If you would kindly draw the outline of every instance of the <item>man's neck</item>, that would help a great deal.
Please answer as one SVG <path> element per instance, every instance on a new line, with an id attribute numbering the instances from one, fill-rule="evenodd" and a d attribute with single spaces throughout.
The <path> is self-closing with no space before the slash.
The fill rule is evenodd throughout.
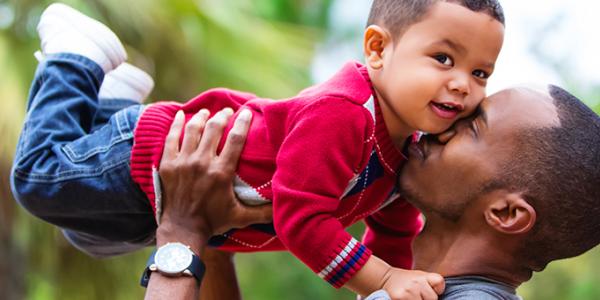
<path id="1" fill-rule="evenodd" d="M 497 236 L 484 232 L 483 226 L 471 226 L 466 230 L 463 224 L 433 218 L 428 218 L 427 224 L 423 231 L 414 242 L 413 251 L 415 259 L 415 269 L 438 273 L 446 277 L 472 275 L 481 276 L 508 284 L 515 287 L 530 279 L 532 272 L 518 263 L 508 250 L 511 246 Z"/>

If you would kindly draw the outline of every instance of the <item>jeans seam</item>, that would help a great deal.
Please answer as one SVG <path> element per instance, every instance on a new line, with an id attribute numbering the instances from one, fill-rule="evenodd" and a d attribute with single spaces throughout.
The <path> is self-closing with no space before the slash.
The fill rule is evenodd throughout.
<path id="1" fill-rule="evenodd" d="M 92 170 L 88 169 L 70 170 L 51 175 L 43 173 L 26 172 L 16 167 L 14 169 L 14 174 L 15 178 L 32 183 L 57 183 L 69 180 L 82 178 L 95 177 L 102 174 L 111 169 L 123 165 L 128 165 L 129 154 L 128 156 L 121 157 L 113 162 L 102 165 L 103 166 Z"/>
<path id="2" fill-rule="evenodd" d="M 133 138 L 129 124 L 125 115 L 127 111 L 123 109 L 115 114 L 117 129 L 120 134 L 109 141 L 109 145 L 102 146 L 91 149 L 83 154 L 76 154 L 70 144 L 66 144 L 62 149 L 70 160 L 75 163 L 83 161 L 96 154 L 104 152 L 119 143 L 129 140 Z M 125 125 L 122 124 L 124 121 Z"/>
<path id="3" fill-rule="evenodd" d="M 127 110 L 122 110 L 116 113 L 117 126 L 119 131 L 119 133 L 122 139 L 126 139 L 130 137 L 131 137 L 131 130 L 126 114 Z M 125 128 L 126 130 L 122 129 Z M 124 124 L 121 123 L 123 122 Z"/>
<path id="4" fill-rule="evenodd" d="M 90 158 L 90 157 L 99 153 L 105 152 L 117 144 L 124 142 L 128 140 L 128 138 L 125 138 L 124 139 L 122 135 L 112 138 L 109 145 L 98 147 L 91 149 L 83 154 L 77 155 L 71 146 L 71 144 L 66 144 L 61 148 L 71 162 L 76 163 L 84 161 Z"/>

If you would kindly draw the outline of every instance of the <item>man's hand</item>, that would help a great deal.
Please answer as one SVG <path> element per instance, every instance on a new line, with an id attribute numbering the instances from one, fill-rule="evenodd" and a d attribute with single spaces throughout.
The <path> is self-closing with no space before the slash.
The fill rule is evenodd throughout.
<path id="1" fill-rule="evenodd" d="M 252 117 L 250 110 L 245 110 L 240 113 L 227 137 L 226 142 L 219 156 L 217 150 L 224 129 L 233 113 L 231 109 L 223 109 L 207 121 L 209 114 L 208 110 L 202 110 L 192 117 L 184 127 L 184 116 L 182 112 L 178 112 L 168 134 L 159 171 L 163 186 L 163 212 L 160 229 L 166 227 L 171 232 L 177 231 L 186 234 L 200 235 L 199 238 L 207 239 L 214 234 L 222 233 L 232 228 L 243 227 L 253 223 L 265 223 L 272 220 L 271 206 L 253 207 L 243 205 L 235 197 L 232 184 L 238 161 Z M 184 130 L 184 137 L 180 147 L 179 142 L 182 129 Z"/>
<path id="2" fill-rule="evenodd" d="M 403 300 L 414 299 L 433 300 L 438 299 L 438 295 L 442 294 L 445 288 L 445 283 L 444 279 L 441 275 L 434 273 L 429 273 L 421 271 L 392 268 L 386 275 L 386 277 L 383 289 L 387 291 L 392 300 Z"/>
<path id="3" fill-rule="evenodd" d="M 199 112 L 184 126 L 184 114 L 178 111 L 167 138 L 159 171 L 163 188 L 163 214 L 156 235 L 157 247 L 169 242 L 180 242 L 190 246 L 195 253 L 204 257 L 204 245 L 213 234 L 222 232 L 235 227 L 242 227 L 255 223 L 264 223 L 272 221 L 272 210 L 271 205 L 256 207 L 245 206 L 236 200 L 233 190 L 233 178 L 251 120 L 251 111 L 241 111 L 228 135 L 220 156 L 216 152 L 224 129 L 233 112 L 229 108 L 216 114 L 208 121 L 209 112 L 205 110 Z M 150 279 L 145 299 L 198 299 L 199 287 L 193 277 L 167 277 L 155 272 Z M 229 289 L 237 288 L 232 261 L 221 260 L 221 266 L 229 266 L 227 281 L 220 278 L 213 286 Z M 182 130 L 186 130 L 180 147 L 179 143 Z M 211 272 L 210 260 L 207 272 Z"/>

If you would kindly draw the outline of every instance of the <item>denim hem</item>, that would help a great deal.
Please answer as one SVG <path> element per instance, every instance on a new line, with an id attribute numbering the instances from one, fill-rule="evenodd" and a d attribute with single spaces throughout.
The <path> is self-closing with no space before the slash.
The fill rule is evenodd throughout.
<path id="1" fill-rule="evenodd" d="M 54 54 L 48 54 L 45 58 L 43 62 L 47 64 L 53 62 L 67 62 L 77 64 L 89 70 L 93 74 L 95 78 L 98 82 L 102 82 L 105 75 L 102 69 L 97 63 L 90 59 L 84 56 L 76 54 L 70 53 L 58 53 Z"/>

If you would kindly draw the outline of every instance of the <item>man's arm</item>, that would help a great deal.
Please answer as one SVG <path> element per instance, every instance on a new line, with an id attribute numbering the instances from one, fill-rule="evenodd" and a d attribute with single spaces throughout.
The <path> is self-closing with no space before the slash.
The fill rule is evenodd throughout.
<path id="1" fill-rule="evenodd" d="M 215 249 L 206 248 L 201 258 L 204 262 L 206 266 L 206 274 L 203 280 L 200 291 L 200 299 L 205 300 L 217 300 L 226 299 L 230 300 L 241 299 L 240 289 L 237 280 L 233 259 L 233 253 L 220 251 Z"/>
<path id="2" fill-rule="evenodd" d="M 179 141 L 185 118 L 181 112 L 177 114 L 167 137 L 159 171 L 163 186 L 163 212 L 160 224 L 156 233 L 157 246 L 159 247 L 169 242 L 178 242 L 188 245 L 197 255 L 202 256 L 207 241 L 212 235 L 223 232 L 231 228 L 241 227 L 254 223 L 265 223 L 271 220 L 272 211 L 270 206 L 262 207 L 248 207 L 238 202 L 233 193 L 232 181 L 250 122 L 251 116 L 249 111 L 240 113 L 229 135 L 220 156 L 215 153 L 225 126 L 232 114 L 231 110 L 227 109 L 218 113 L 207 122 L 208 111 L 201 111 L 192 118 L 185 127 L 185 134 L 180 147 Z M 152 272 L 146 294 L 146 299 L 197 299 L 199 294 L 199 286 L 193 277 L 167 277 L 157 272 Z"/>

